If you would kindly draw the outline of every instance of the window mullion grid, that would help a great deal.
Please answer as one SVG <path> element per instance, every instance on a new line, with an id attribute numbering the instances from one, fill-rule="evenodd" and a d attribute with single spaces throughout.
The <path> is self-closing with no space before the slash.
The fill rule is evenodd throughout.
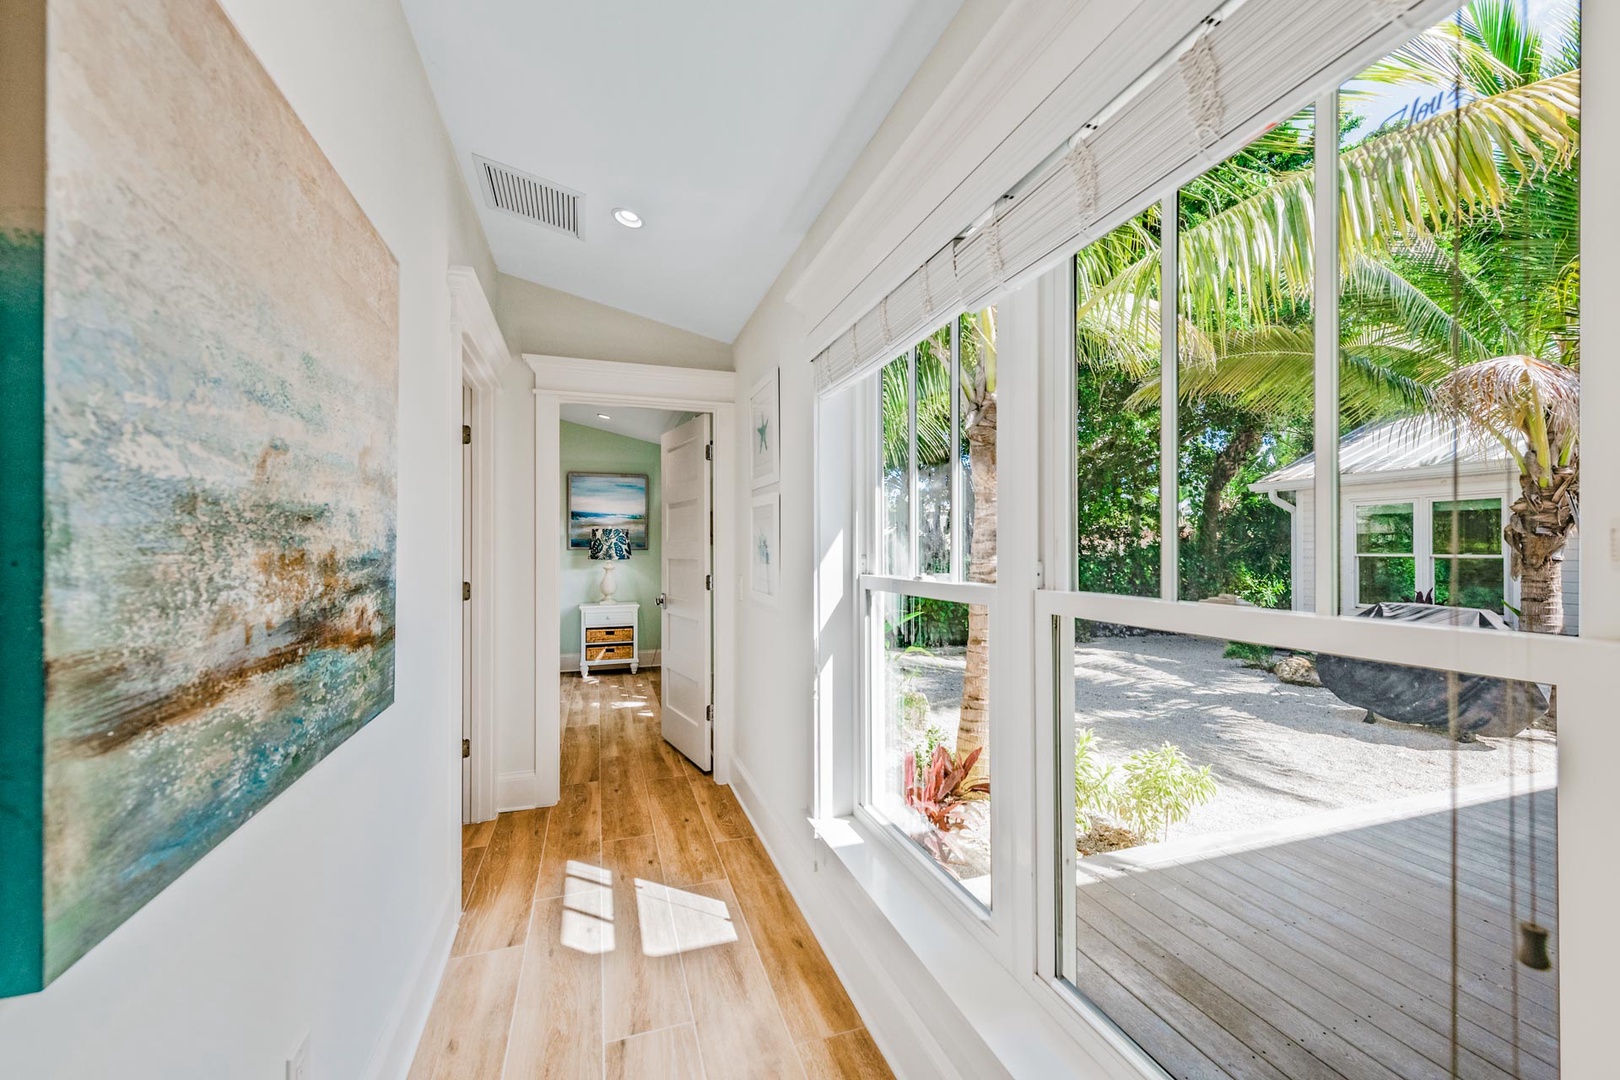
<path id="1" fill-rule="evenodd" d="M 907 353 L 908 461 L 907 470 L 907 497 L 909 562 L 906 571 L 906 576 L 919 577 L 921 573 L 918 557 L 919 546 L 918 529 L 920 519 L 919 474 L 917 458 L 917 365 L 918 349 L 914 345 Z"/>
<path id="2" fill-rule="evenodd" d="M 1161 371 L 1160 376 L 1160 443 L 1159 486 L 1161 547 L 1160 564 L 1160 599 L 1175 601 L 1179 595 L 1179 531 L 1178 332 L 1178 192 L 1171 192 L 1161 204 L 1160 247 L 1161 273 L 1160 298 Z"/>
<path id="3" fill-rule="evenodd" d="M 1338 133 L 1339 94 L 1331 89 L 1316 100 L 1313 119 L 1314 193 L 1313 237 L 1314 441 L 1313 515 L 1315 536 L 1314 607 L 1318 615 L 1338 615 L 1341 551 L 1339 525 L 1339 237 L 1340 217 Z"/>
<path id="4" fill-rule="evenodd" d="M 950 352 L 950 425 L 949 448 L 950 526 L 950 575 L 952 580 L 961 581 L 965 579 L 965 512 L 963 472 L 961 458 L 961 365 L 960 318 L 949 322 Z"/>

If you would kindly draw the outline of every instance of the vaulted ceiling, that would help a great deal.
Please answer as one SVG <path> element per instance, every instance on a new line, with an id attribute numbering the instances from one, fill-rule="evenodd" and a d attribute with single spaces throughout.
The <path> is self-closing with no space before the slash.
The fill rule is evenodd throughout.
<path id="1" fill-rule="evenodd" d="M 726 342 L 735 336 L 934 43 L 962 0 L 817 0 L 813 3 L 737 0 L 574 2 L 550 0 L 402 0 L 496 261 L 502 271 Z M 584 194 L 581 240 L 489 207 L 473 163 L 476 154 Z M 614 223 L 612 210 L 631 207 L 646 223 L 635 231 Z"/>

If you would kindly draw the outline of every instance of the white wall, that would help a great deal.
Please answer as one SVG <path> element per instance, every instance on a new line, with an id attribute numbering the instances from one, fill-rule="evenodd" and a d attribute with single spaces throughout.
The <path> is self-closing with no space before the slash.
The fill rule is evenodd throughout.
<path id="1" fill-rule="evenodd" d="M 459 626 L 453 481 L 459 466 L 459 377 L 450 360 L 446 271 L 451 264 L 473 265 L 491 291 L 495 272 L 401 11 L 394 0 L 223 0 L 229 13 L 399 259 L 401 286 L 397 702 L 272 803 L 40 994 L 0 1002 L 0 1076 L 34 1079 L 280 1080 L 284 1060 L 309 1032 L 316 1080 L 403 1075 L 402 1059 L 388 1057 L 396 1031 L 407 1054 L 427 1001 L 411 995 L 434 977 L 449 940 L 458 902 L 458 765 L 452 753 L 459 689 Z"/>
<path id="2" fill-rule="evenodd" d="M 498 319 L 507 334 L 513 355 L 533 354 L 720 370 L 731 369 L 731 348 L 728 344 L 503 273 L 495 306 Z"/>

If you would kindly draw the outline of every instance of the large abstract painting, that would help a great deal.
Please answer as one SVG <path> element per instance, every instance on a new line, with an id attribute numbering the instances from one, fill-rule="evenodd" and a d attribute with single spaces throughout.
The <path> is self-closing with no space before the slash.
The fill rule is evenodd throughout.
<path id="1" fill-rule="evenodd" d="M 35 796 L 26 784 L 0 785 L 1 811 L 38 815 L 37 980 L 0 954 L 0 989 L 48 982 L 393 701 L 398 275 L 394 258 L 312 138 L 214 0 L 54 0 L 50 3 L 44 225 L 43 407 L 33 420 L 42 513 L 37 583 L 7 577 L 4 602 L 37 604 L 43 713 Z M 8 441 L 8 462 L 27 446 Z M 8 550 L 28 540 L 4 533 Z"/>

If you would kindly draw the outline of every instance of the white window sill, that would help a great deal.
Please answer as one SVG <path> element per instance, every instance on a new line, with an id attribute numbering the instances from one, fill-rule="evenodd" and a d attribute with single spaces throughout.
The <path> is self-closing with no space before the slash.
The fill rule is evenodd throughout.
<path id="1" fill-rule="evenodd" d="M 858 883 L 1005 1068 L 1012 1077 L 1081 1076 L 1123 1080 L 1165 1076 L 1135 1045 L 1105 1022 L 1098 1023 L 1083 1015 L 1059 989 L 1047 985 L 1033 971 L 1022 977 L 1008 970 L 992 952 L 993 937 L 970 926 L 976 919 L 965 900 L 950 896 L 945 882 L 930 882 L 909 865 L 866 823 L 854 817 L 813 820 L 817 838 Z"/>

